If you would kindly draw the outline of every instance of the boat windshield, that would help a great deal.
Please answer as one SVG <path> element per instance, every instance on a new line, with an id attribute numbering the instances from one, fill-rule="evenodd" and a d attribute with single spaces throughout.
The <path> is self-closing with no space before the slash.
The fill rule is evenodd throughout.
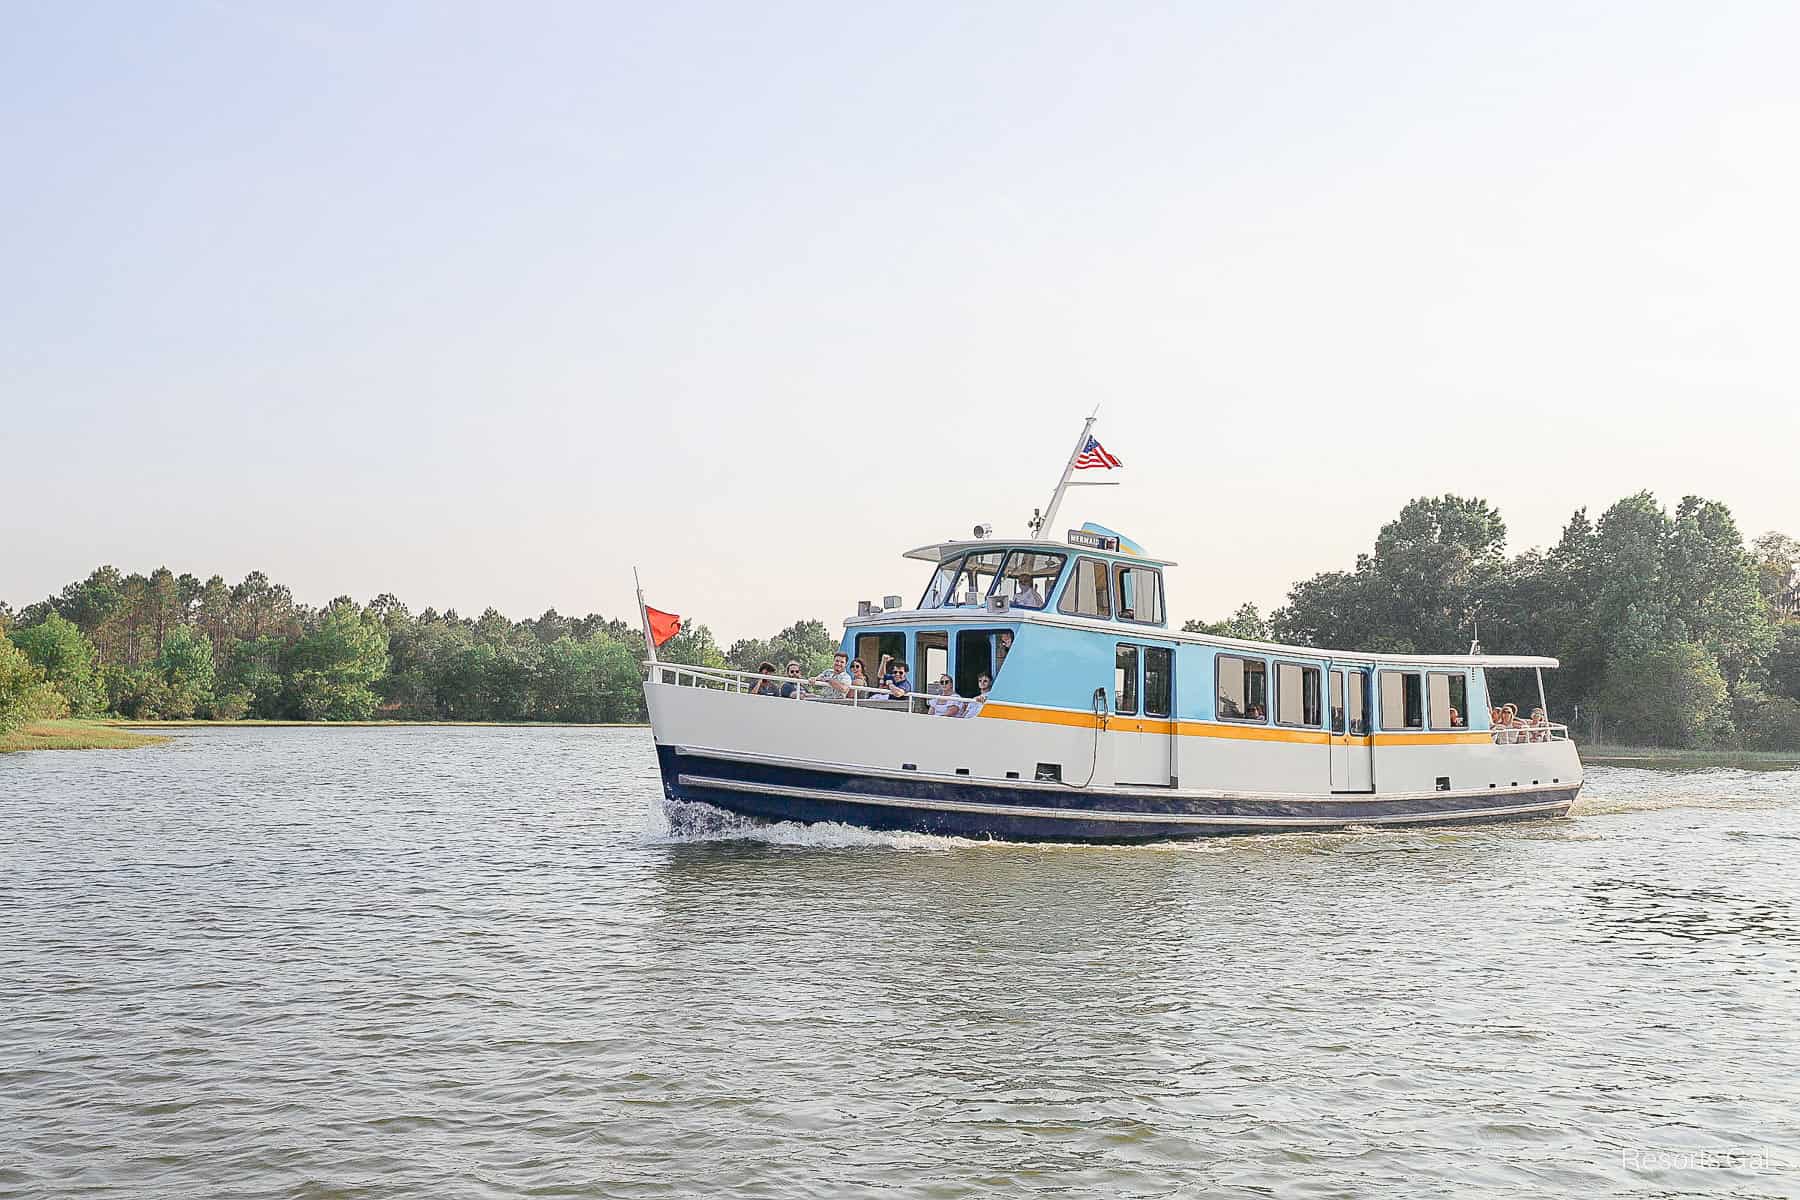
<path id="1" fill-rule="evenodd" d="M 1042 609 L 1054 589 L 1066 560 L 1067 555 L 1025 550 L 1013 550 L 1008 554 L 996 588 L 996 594 L 1006 597 L 1014 608 Z"/>
<path id="2" fill-rule="evenodd" d="M 963 556 L 956 556 L 940 563 L 935 569 L 927 588 L 918 605 L 919 609 L 935 609 L 949 604 L 954 594 L 954 585 L 963 563 Z"/>

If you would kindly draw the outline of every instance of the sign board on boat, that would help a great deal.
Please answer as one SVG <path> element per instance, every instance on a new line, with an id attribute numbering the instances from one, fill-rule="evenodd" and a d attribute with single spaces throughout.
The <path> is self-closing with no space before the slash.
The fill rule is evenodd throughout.
<path id="1" fill-rule="evenodd" d="M 1115 536 L 1105 536 L 1085 530 L 1070 529 L 1067 538 L 1070 545 L 1107 551 L 1117 551 L 1119 547 L 1119 539 Z"/>

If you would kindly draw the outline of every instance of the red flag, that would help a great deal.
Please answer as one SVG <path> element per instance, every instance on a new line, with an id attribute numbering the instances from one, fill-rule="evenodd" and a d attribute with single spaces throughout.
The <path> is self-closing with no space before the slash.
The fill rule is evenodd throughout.
<path id="1" fill-rule="evenodd" d="M 644 610 L 653 645 L 659 648 L 681 632 L 681 619 L 678 615 L 668 613 L 646 606 Z"/>

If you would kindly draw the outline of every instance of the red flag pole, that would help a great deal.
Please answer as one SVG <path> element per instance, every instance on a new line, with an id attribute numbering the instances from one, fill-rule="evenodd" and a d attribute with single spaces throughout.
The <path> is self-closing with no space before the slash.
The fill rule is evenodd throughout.
<path id="1" fill-rule="evenodd" d="M 640 611 L 640 618 L 645 644 L 651 662 L 659 662 L 655 640 L 651 631 L 637 568 L 634 566 L 633 571 L 637 600 Z"/>

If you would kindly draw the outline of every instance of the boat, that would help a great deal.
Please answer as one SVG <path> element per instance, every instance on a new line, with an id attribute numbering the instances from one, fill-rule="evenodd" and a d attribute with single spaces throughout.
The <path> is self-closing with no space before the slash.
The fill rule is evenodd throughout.
<path id="1" fill-rule="evenodd" d="M 1321 649 L 1170 629 L 1165 590 L 1172 562 L 1151 557 L 1127 538 L 1089 522 L 1056 541 L 1047 537 L 1092 432 L 1090 416 L 1053 496 L 1021 538 L 995 537 L 990 526 L 905 552 L 927 568 L 918 601 L 864 601 L 844 624 L 840 653 L 869 667 L 873 683 L 865 687 L 658 661 L 651 646 L 644 687 L 665 798 L 767 821 L 838 822 L 873 829 L 1022 841 L 1134 842 L 1294 831 L 1450 826 L 1566 816 L 1582 787 L 1583 767 L 1566 724 L 1495 721 L 1487 672 L 1529 668 L 1545 712 L 1543 672 L 1559 665 L 1555 658 L 1481 654 L 1408 655 Z M 906 688 L 883 688 L 873 673 L 885 658 L 911 666 Z"/>

